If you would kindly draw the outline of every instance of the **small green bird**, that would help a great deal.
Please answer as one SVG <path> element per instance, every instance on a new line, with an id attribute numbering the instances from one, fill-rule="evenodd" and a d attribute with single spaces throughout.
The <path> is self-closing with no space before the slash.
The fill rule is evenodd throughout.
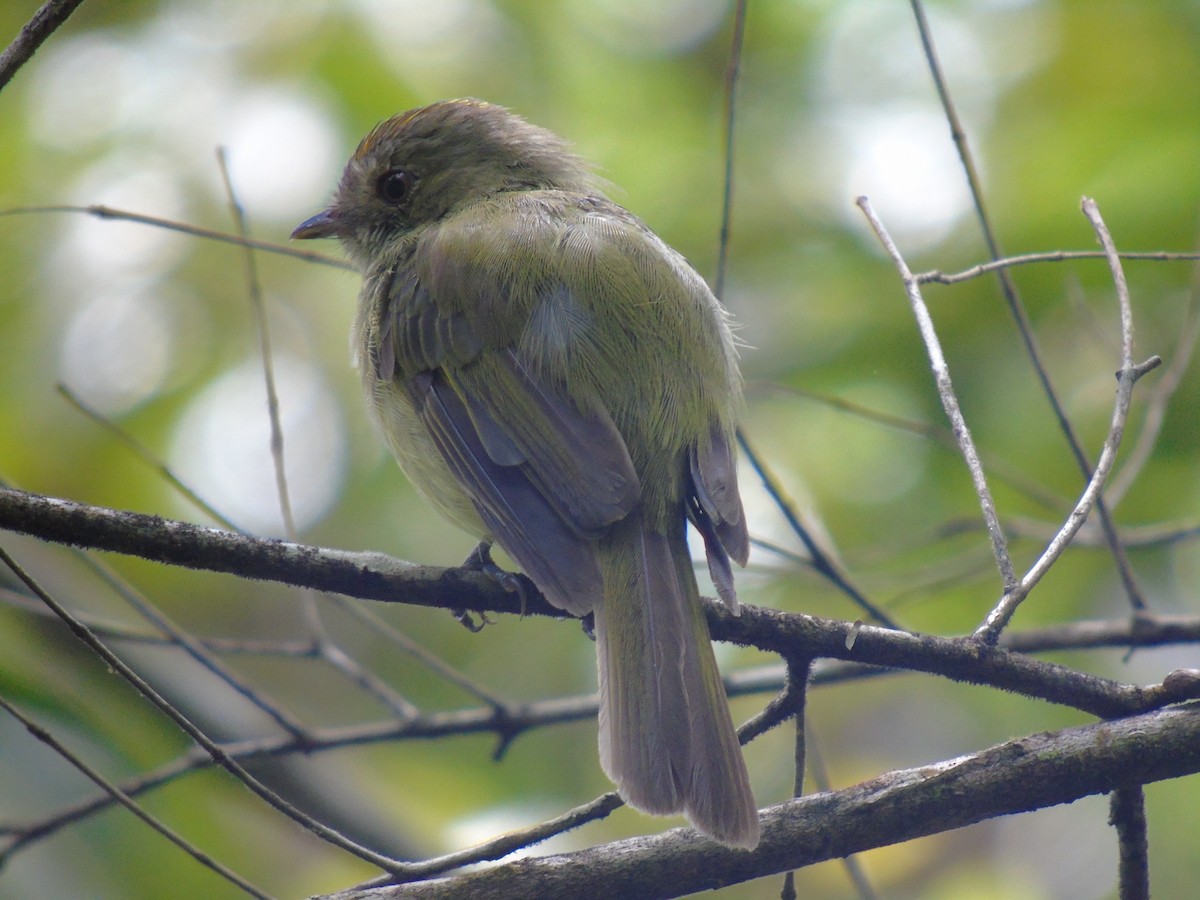
<path id="1" fill-rule="evenodd" d="M 653 814 L 685 813 L 698 829 L 727 845 L 752 849 L 761 836 L 756 806 L 714 657 L 686 539 L 688 519 L 704 540 L 711 576 L 723 601 L 738 610 L 730 558 L 745 566 L 750 548 L 737 484 L 733 441 L 741 384 L 728 315 L 698 274 L 636 217 L 604 197 L 588 167 L 560 138 L 495 105 L 468 99 L 436 103 L 389 118 L 364 138 L 346 167 L 332 205 L 296 228 L 293 238 L 338 237 L 364 277 L 354 327 L 354 346 L 370 410 L 405 473 L 441 514 L 482 540 L 499 542 L 553 604 L 577 616 L 594 613 L 601 701 L 599 720 L 601 765 L 631 806 Z"/>

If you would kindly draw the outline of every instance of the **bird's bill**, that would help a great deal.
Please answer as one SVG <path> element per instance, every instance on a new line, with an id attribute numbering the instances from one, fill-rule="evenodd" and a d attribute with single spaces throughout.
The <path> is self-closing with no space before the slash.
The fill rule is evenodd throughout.
<path id="1" fill-rule="evenodd" d="M 336 237 L 339 233 L 338 222 L 332 209 L 326 209 L 304 221 L 294 229 L 290 236 L 293 239 L 311 239 Z"/>

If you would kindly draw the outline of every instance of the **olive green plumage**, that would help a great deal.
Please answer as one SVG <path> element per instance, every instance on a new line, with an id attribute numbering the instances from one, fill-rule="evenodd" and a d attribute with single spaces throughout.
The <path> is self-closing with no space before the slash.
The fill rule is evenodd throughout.
<path id="1" fill-rule="evenodd" d="M 631 805 L 656 814 L 685 813 L 698 828 L 730 846 L 753 847 L 760 837 L 756 810 L 709 640 L 684 531 L 689 518 L 704 538 L 711 574 L 723 599 L 737 610 L 729 559 L 745 565 L 749 541 L 737 487 L 732 442 L 741 384 L 727 314 L 694 270 L 632 214 L 606 200 L 588 169 L 557 137 L 498 106 L 460 99 L 414 110 L 384 122 L 364 139 L 347 166 L 332 206 L 295 229 L 295 238 L 338 237 L 364 275 L 353 339 L 370 410 L 403 470 L 436 508 L 464 530 L 502 545 L 554 604 L 578 615 L 594 612 L 601 694 L 601 763 Z"/>

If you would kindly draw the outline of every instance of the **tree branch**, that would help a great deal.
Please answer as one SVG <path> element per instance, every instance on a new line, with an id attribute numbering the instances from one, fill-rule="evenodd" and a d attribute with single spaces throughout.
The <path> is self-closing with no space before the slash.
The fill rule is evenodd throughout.
<path id="1" fill-rule="evenodd" d="M 490 576 L 469 570 L 414 565 L 379 553 L 354 553 L 280 541 L 260 539 L 142 514 L 118 511 L 0 488 L 0 527 L 64 544 L 126 553 L 161 562 L 267 580 L 370 599 L 452 609 L 563 617 L 523 575 L 524 596 L 510 593 Z M 978 640 L 917 634 L 746 605 L 737 616 L 718 603 L 707 602 L 706 611 L 712 637 L 793 657 L 798 654 L 925 672 L 968 683 L 998 687 L 1107 718 L 1141 712 L 1170 703 L 1200 697 L 1200 681 L 1179 678 L 1146 687 L 1124 684 L 988 645 Z"/>
<path id="2" fill-rule="evenodd" d="M 97 507 L 0 487 L 0 528 L 67 545 L 134 555 L 152 561 L 341 593 L 367 599 L 404 602 L 416 605 L 564 617 L 562 612 L 549 605 L 522 575 L 527 601 L 523 608 L 520 595 L 508 593 L 486 574 L 465 570 L 416 565 L 380 553 L 339 551 L 271 539 L 261 539 L 144 514 Z"/>
<path id="3" fill-rule="evenodd" d="M 890 773 L 849 788 L 792 800 L 763 811 L 763 842 L 752 852 L 723 848 L 684 827 L 657 836 L 620 841 L 576 853 L 521 860 L 477 872 L 420 883 L 340 892 L 325 900 L 398 900 L 412 898 L 495 900 L 502 898 L 557 896 L 636 896 L 640 898 L 668 898 L 715 888 L 957 828 L 1002 815 L 1031 811 L 1120 788 L 1200 772 L 1200 705 L 1195 703 L 1151 714 L 1022 738 L 946 762 Z"/>
<path id="4" fill-rule="evenodd" d="M 0 90 L 6 85 L 21 67 L 30 59 L 36 51 L 66 20 L 82 2 L 82 0 L 48 0 L 39 9 L 0 56 Z"/>

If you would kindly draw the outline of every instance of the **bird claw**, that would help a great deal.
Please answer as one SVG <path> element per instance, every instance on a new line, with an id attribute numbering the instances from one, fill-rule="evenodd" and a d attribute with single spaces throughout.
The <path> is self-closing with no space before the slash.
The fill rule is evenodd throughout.
<path id="1" fill-rule="evenodd" d="M 482 572 L 499 584 L 506 592 L 519 594 L 520 603 L 520 615 L 524 617 L 527 607 L 527 596 L 525 587 L 517 574 L 506 571 L 494 562 L 491 556 L 492 541 L 481 541 L 472 551 L 462 565 L 462 568 Z M 470 618 L 466 611 L 458 611 L 461 615 L 456 615 L 460 622 L 473 630 L 480 630 L 483 625 L 473 628 L 463 620 Z M 490 624 L 490 620 L 485 616 L 481 616 L 484 624 Z"/>
<path id="2" fill-rule="evenodd" d="M 451 610 L 452 617 L 472 633 L 478 633 L 482 631 L 485 626 L 493 623 L 493 620 L 488 617 L 484 614 L 480 614 L 478 622 L 470 611 L 463 609 Z"/>

